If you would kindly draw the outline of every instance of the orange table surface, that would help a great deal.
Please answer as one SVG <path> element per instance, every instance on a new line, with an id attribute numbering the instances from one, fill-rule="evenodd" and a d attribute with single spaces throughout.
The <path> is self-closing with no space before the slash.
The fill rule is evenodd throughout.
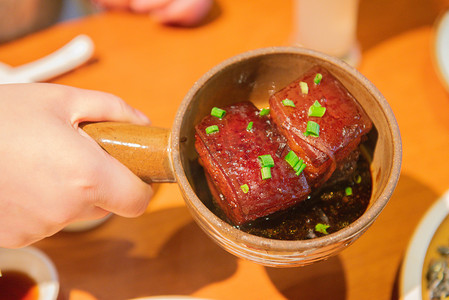
<path id="1" fill-rule="evenodd" d="M 349 248 L 333 258 L 307 267 L 286 269 L 267 268 L 232 256 L 211 241 L 194 222 L 187 210 L 176 184 L 155 184 L 156 193 L 144 215 L 133 220 L 114 216 L 96 229 L 80 233 L 62 232 L 35 244 L 52 258 L 59 272 L 61 286 L 59 299 L 125 299 L 163 295 L 184 295 L 213 299 L 397 299 L 401 263 L 413 232 L 426 211 L 449 187 L 449 95 L 439 80 L 433 64 L 432 51 L 433 34 L 432 23 L 444 5 L 444 1 L 431 1 L 432 5 L 413 5 L 403 21 L 390 17 L 395 13 L 401 16 L 399 1 L 389 5 L 394 11 L 377 18 L 385 8 L 362 1 L 359 32 L 363 53 L 359 70 L 378 87 L 390 104 L 397 118 L 403 141 L 403 161 L 401 177 L 393 197 L 374 225 Z M 246 50 L 269 46 L 290 45 L 293 26 L 291 1 L 253 1 L 217 1 L 213 16 L 205 25 L 195 28 L 178 28 L 159 25 L 146 16 L 123 12 L 109 12 L 65 23 L 0 46 L 0 61 L 16 66 L 51 53 L 80 33 L 90 35 L 96 46 L 94 58 L 87 64 L 50 82 L 114 93 L 149 116 L 155 126 L 170 128 L 178 107 L 184 96 L 196 80 L 209 69 L 223 60 Z M 379 32 L 387 27 L 385 21 L 392 22 L 391 31 Z"/>

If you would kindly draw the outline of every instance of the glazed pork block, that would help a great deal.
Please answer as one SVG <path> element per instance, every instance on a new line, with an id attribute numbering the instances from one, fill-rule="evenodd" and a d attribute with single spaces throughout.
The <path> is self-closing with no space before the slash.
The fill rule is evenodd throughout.
<path id="1" fill-rule="evenodd" d="M 199 156 L 200 164 L 204 167 L 209 186 L 215 201 L 233 224 L 239 225 L 290 207 L 303 200 L 309 195 L 310 189 L 303 172 L 294 169 L 285 159 L 286 154 L 291 154 L 285 138 L 278 131 L 268 116 L 261 115 L 259 109 L 248 101 L 221 108 L 226 112 L 221 118 L 213 115 L 206 116 L 195 128 L 195 146 Z M 269 157 L 265 161 L 261 158 Z"/>
<path id="2" fill-rule="evenodd" d="M 340 81 L 324 68 L 319 66 L 315 66 L 290 84 L 270 97 L 271 118 L 283 136 L 287 139 L 289 147 L 301 156 L 307 164 L 305 171 L 308 183 L 313 187 L 318 187 L 331 177 L 335 170 L 340 170 L 357 161 L 359 144 L 372 127 L 372 122 L 363 109 Z"/>

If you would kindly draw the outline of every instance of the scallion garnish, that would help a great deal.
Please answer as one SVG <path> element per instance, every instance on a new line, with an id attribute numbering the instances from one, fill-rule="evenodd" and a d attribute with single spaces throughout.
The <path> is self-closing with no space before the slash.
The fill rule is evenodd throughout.
<path id="1" fill-rule="evenodd" d="M 262 167 L 261 170 L 261 175 L 263 180 L 269 179 L 272 178 L 271 173 L 271 168 L 269 167 Z"/>
<path id="2" fill-rule="evenodd" d="M 319 137 L 319 131 L 320 129 L 319 124 L 313 121 L 308 121 L 306 129 L 306 133 L 305 131 L 304 135 L 307 136 Z"/>
<path id="3" fill-rule="evenodd" d="M 249 192 L 249 186 L 246 184 L 244 184 L 240 186 L 241 189 L 245 194 Z"/>
<path id="4" fill-rule="evenodd" d="M 308 116 L 317 117 L 321 117 L 325 114 L 326 110 L 326 108 L 322 106 L 321 105 L 317 99 L 313 104 L 313 105 L 309 107 Z"/>
<path id="5" fill-rule="evenodd" d="M 295 107 L 295 105 L 293 101 L 289 99 L 286 99 L 282 100 L 282 103 L 284 106 Z"/>
<path id="6" fill-rule="evenodd" d="M 264 116 L 269 114 L 270 113 L 270 109 L 264 108 L 260 111 L 260 116 Z"/>
<path id="7" fill-rule="evenodd" d="M 258 157 L 258 158 L 260 162 L 262 167 L 274 167 L 274 161 L 271 155 L 267 154 L 269 155 L 262 155 Z"/>
<path id="8" fill-rule="evenodd" d="M 217 107 L 213 107 L 211 111 L 211 115 L 217 117 L 221 119 L 226 113 L 226 111 Z"/>
<path id="9" fill-rule="evenodd" d="M 352 189 L 351 187 L 346 187 L 345 190 L 345 195 L 347 196 L 351 196 L 353 194 Z"/>
<path id="10" fill-rule="evenodd" d="M 318 83 L 319 85 L 321 81 L 323 76 L 322 75 L 321 73 L 317 73 L 314 79 L 314 83 L 318 85 Z"/>
<path id="11" fill-rule="evenodd" d="M 299 176 L 303 171 L 306 167 L 306 165 L 302 159 L 299 160 L 299 161 L 293 168 L 297 176 Z"/>
<path id="12" fill-rule="evenodd" d="M 302 159 L 299 158 L 294 151 L 291 150 L 284 158 L 287 162 L 294 170 L 297 176 L 299 176 L 307 166 Z"/>
<path id="13" fill-rule="evenodd" d="M 249 122 L 246 129 L 247 131 L 251 131 L 253 126 L 253 122 L 251 122 L 253 121 Z"/>
<path id="14" fill-rule="evenodd" d="M 358 174 L 357 174 L 354 179 L 355 183 L 359 184 L 360 182 L 361 184 L 362 178 L 359 174 Z"/>
<path id="15" fill-rule="evenodd" d="M 328 234 L 327 230 L 330 226 L 330 225 L 319 223 L 315 225 L 315 231 L 319 232 L 323 234 Z"/>
<path id="16" fill-rule="evenodd" d="M 296 165 L 295 163 L 295 166 L 293 166 L 294 171 L 297 172 L 298 172 L 301 167 L 304 163 L 304 162 L 301 158 Z"/>
<path id="17" fill-rule="evenodd" d="M 210 126 L 205 129 L 206 133 L 207 134 L 211 134 L 219 131 L 219 129 L 217 125 L 213 125 L 211 126 Z"/>
<path id="18" fill-rule="evenodd" d="M 308 89 L 308 84 L 306 82 L 300 81 L 299 84 L 301 91 L 302 94 L 308 94 L 309 88 Z"/>
<path id="19" fill-rule="evenodd" d="M 297 177 L 298 176 L 303 172 L 307 165 L 301 160 L 302 161 L 300 165 L 300 166 L 296 172 Z M 299 163 L 298 164 L 299 166 Z"/>
<path id="20" fill-rule="evenodd" d="M 299 158 L 294 151 L 291 150 L 284 158 L 291 167 L 294 168 L 295 166 L 300 160 Z"/>

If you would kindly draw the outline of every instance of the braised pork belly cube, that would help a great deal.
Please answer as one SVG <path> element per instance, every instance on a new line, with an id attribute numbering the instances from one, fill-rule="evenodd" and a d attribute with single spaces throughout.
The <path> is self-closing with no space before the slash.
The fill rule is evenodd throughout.
<path id="1" fill-rule="evenodd" d="M 348 156 L 355 164 L 358 156 L 358 147 L 363 138 L 372 129 L 372 123 L 367 114 L 341 82 L 323 67 L 315 66 L 287 86 L 270 97 L 271 118 L 283 136 L 287 139 L 289 147 L 297 153 L 307 164 L 305 171 L 308 183 L 313 187 L 318 187 L 328 180 L 336 169 L 341 170 L 343 165 L 348 165 Z"/>
<path id="2" fill-rule="evenodd" d="M 224 115 L 208 115 L 195 128 L 195 146 L 199 156 L 199 160 L 205 171 L 211 191 L 215 201 L 232 223 L 239 225 L 290 207 L 303 200 L 309 195 L 310 189 L 303 172 L 299 172 L 285 158 L 290 152 L 285 139 L 273 125 L 269 117 L 260 113 L 259 109 L 249 102 L 243 102 L 220 108 L 225 111 Z"/>

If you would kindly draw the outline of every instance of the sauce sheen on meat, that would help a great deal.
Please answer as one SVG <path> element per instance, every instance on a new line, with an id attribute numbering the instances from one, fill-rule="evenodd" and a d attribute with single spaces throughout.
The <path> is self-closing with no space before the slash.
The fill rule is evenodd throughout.
<path id="1" fill-rule="evenodd" d="M 251 102 L 243 102 L 221 108 L 227 112 L 223 118 L 207 116 L 196 127 L 196 138 L 195 145 L 200 158 L 200 162 L 204 167 L 211 191 L 215 200 L 231 221 L 236 224 L 241 224 L 292 206 L 306 198 L 311 191 L 303 173 L 298 176 L 293 169 L 284 159 L 285 155 L 290 151 L 284 138 L 272 124 L 270 118 L 266 116 L 261 116 L 259 111 Z M 271 169 L 272 178 L 262 179 L 260 162 L 258 157 L 262 155 L 271 155 L 274 161 L 274 165 Z M 217 125 L 220 131 L 209 134 L 206 133 L 206 128 L 213 125 Z M 242 190 L 241 186 L 246 184 L 249 188 L 247 194 Z M 253 122 L 252 130 L 247 131 L 248 122 Z"/>
<path id="2" fill-rule="evenodd" d="M 271 96 L 269 100 L 273 121 L 283 135 L 287 138 L 289 146 L 306 160 L 308 166 L 305 171 L 309 182 L 312 186 L 319 186 L 327 180 L 349 154 L 356 150 L 362 139 L 372 129 L 372 123 L 363 109 L 341 82 L 323 67 L 316 66 L 278 92 Z M 309 107 L 313 105 L 316 100 L 327 110 L 322 117 L 312 117 L 308 116 Z M 309 136 L 304 135 L 308 121 L 313 121 L 319 124 L 319 137 Z M 281 104 L 284 99 L 292 100 L 295 107 L 288 107 Z M 299 82 L 307 83 L 308 93 L 302 93 Z M 322 74 L 322 79 L 318 84 L 313 81 L 317 73 Z"/>

